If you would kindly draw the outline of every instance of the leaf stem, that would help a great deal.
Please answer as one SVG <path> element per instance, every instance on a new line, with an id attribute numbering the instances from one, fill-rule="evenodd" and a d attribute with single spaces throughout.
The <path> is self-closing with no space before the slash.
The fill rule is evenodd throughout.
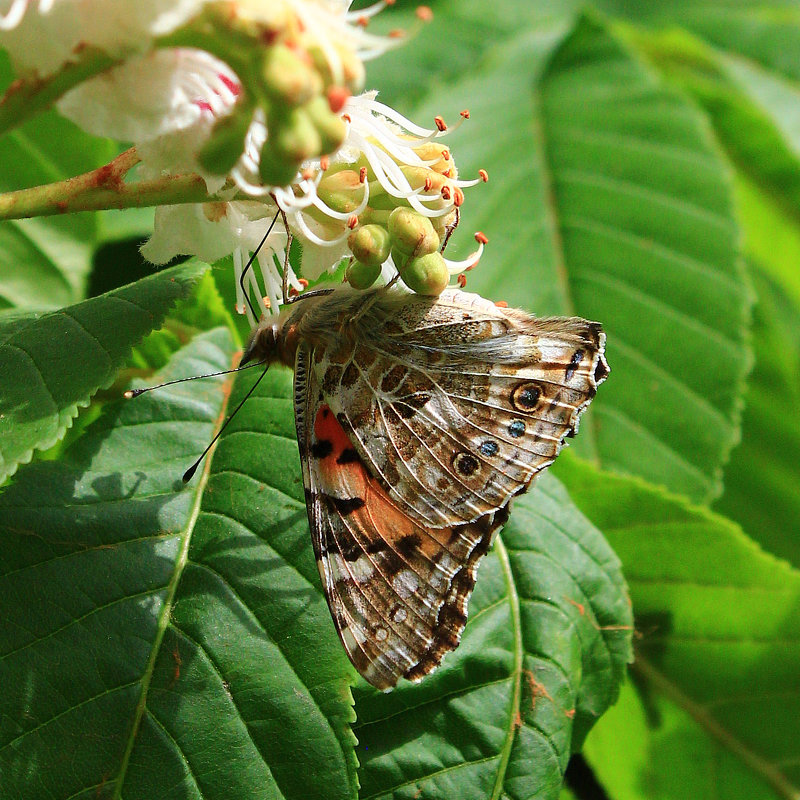
<path id="1" fill-rule="evenodd" d="M 107 164 L 95 170 L 58 182 L 0 194 L 0 220 L 29 218 L 35 216 L 47 216 L 80 211 L 129 208 L 168 204 L 195 203 L 210 200 L 203 178 L 195 174 L 161 177 L 147 181 L 125 182 L 126 175 L 140 160 L 135 148 L 131 148 Z"/>

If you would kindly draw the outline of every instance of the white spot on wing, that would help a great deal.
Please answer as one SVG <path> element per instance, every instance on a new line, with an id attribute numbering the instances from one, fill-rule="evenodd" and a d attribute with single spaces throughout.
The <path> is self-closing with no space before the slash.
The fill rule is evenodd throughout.
<path id="1" fill-rule="evenodd" d="M 393 587 L 399 596 L 403 599 L 407 599 L 416 593 L 419 587 L 419 583 L 417 575 L 410 570 L 406 569 L 401 571 L 393 578 L 392 583 Z"/>

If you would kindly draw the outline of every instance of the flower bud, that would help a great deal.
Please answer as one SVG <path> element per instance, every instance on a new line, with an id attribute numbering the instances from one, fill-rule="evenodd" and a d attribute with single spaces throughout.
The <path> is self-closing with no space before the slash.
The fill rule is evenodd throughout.
<path id="1" fill-rule="evenodd" d="M 262 76 L 266 92 L 277 101 L 276 105 L 300 106 L 322 91 L 323 85 L 321 77 L 312 65 L 303 60 L 298 53 L 284 45 L 273 45 L 265 50 L 262 68 Z"/>
<path id="2" fill-rule="evenodd" d="M 308 102 L 304 108 L 321 139 L 320 154 L 327 154 L 335 152 L 344 142 L 347 132 L 347 127 L 341 116 L 332 112 L 326 98 L 318 95 Z"/>
<path id="3" fill-rule="evenodd" d="M 344 169 L 337 171 L 328 171 L 318 185 L 317 192 L 318 197 L 333 210 L 342 213 L 350 213 L 358 207 L 364 195 L 364 187 L 361 182 L 359 172 L 348 169 Z"/>
<path id="4" fill-rule="evenodd" d="M 262 183 L 269 186 L 286 186 L 293 182 L 298 170 L 298 164 L 273 151 L 271 140 L 267 140 L 260 153 L 259 166 L 259 173 Z"/>
<path id="5" fill-rule="evenodd" d="M 434 229 L 430 219 L 406 207 L 398 207 L 389 215 L 388 230 L 393 242 L 393 246 L 406 255 L 416 257 L 436 252 L 440 246 L 440 240 Z"/>
<path id="6" fill-rule="evenodd" d="M 381 268 L 380 264 L 367 264 L 363 263 L 358 260 L 354 260 L 348 267 L 345 274 L 345 278 L 352 287 L 359 290 L 363 290 L 369 288 L 377 279 L 381 272 Z"/>
<path id="7" fill-rule="evenodd" d="M 388 231 L 382 225 L 362 225 L 348 237 L 348 247 L 358 261 L 365 265 L 380 267 L 390 255 L 391 241 Z"/>
<path id="8" fill-rule="evenodd" d="M 448 284 L 449 280 L 449 272 L 443 256 L 438 252 L 433 252 L 418 258 L 410 258 L 403 267 L 398 266 L 403 282 L 412 290 L 423 295 L 439 296 Z"/>
<path id="9" fill-rule="evenodd" d="M 432 140 L 421 145 L 414 147 L 414 152 L 422 159 L 427 162 L 426 168 L 438 174 L 445 174 L 450 178 L 455 179 L 457 176 L 457 171 L 448 147 Z"/>
<path id="10" fill-rule="evenodd" d="M 236 164 L 243 153 L 245 137 L 251 123 L 251 115 L 235 109 L 230 115 L 222 118 L 216 123 L 209 138 L 197 155 L 198 162 L 203 169 L 212 175 L 224 175 L 230 172 Z"/>
<path id="11" fill-rule="evenodd" d="M 343 81 L 345 86 L 354 94 L 362 91 L 365 80 L 365 71 L 361 58 L 346 48 L 338 47 L 333 43 L 336 54 L 340 62 L 341 73 L 337 75 L 333 73 L 325 50 L 313 44 L 307 45 L 306 50 L 311 58 L 317 71 L 322 78 L 326 86 Z"/>
<path id="12" fill-rule="evenodd" d="M 294 162 L 295 168 L 303 161 L 321 154 L 321 139 L 311 120 L 303 109 L 293 109 L 282 119 L 278 117 L 272 125 L 268 125 L 269 135 L 273 152 L 289 161 Z"/>

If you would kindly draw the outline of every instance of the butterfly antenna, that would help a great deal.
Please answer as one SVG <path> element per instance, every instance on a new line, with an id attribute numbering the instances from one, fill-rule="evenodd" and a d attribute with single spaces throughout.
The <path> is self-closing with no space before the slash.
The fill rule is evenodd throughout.
<path id="1" fill-rule="evenodd" d="M 238 367 L 227 370 L 187 377 L 173 380 L 160 384 L 148 387 L 128 390 L 123 393 L 124 399 L 131 399 L 137 397 L 146 392 L 183 382 L 204 378 L 213 377 L 233 373 L 256 366 L 258 366 L 259 362 L 252 362 L 254 363 L 242 365 Z"/>
<path id="2" fill-rule="evenodd" d="M 257 256 L 273 229 L 279 216 L 282 212 L 280 210 L 276 213 L 270 225 L 259 244 L 248 260 L 239 278 L 239 284 L 245 299 L 256 321 L 260 318 L 260 313 L 257 312 L 244 285 L 244 278 Z"/>
<path id="3" fill-rule="evenodd" d="M 209 451 L 219 438 L 227 426 L 233 418 L 239 411 L 247 400 L 253 393 L 266 374 L 269 368 L 268 362 L 263 371 L 251 388 L 247 391 L 246 395 L 224 422 L 220 429 L 202 453 L 197 459 L 186 471 L 183 475 L 182 479 L 184 483 L 188 483 L 195 473 L 197 468 Z"/>
<path id="4" fill-rule="evenodd" d="M 287 243 L 282 274 L 282 294 L 283 306 L 289 302 L 288 289 L 288 282 L 290 249 L 292 244 L 293 238 L 289 228 L 288 221 L 283 210 L 279 209 L 287 237 Z"/>

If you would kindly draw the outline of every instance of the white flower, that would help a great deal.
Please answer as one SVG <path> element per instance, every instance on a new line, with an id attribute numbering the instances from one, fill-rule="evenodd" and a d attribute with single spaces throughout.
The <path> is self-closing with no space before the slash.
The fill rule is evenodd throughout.
<path id="1" fill-rule="evenodd" d="M 210 192 L 217 192 L 225 183 L 225 176 L 205 174 L 195 157 L 208 139 L 217 120 L 230 113 L 241 90 L 237 77 L 227 65 L 202 50 L 175 48 L 149 52 L 80 85 L 65 95 L 57 105 L 61 113 L 92 134 L 136 143 L 138 153 L 142 160 L 138 173 L 140 178 L 191 173 L 203 174 Z"/>
<path id="2" fill-rule="evenodd" d="M 7 50 L 18 75 L 35 74 L 42 76 L 52 73 L 87 48 L 101 51 L 114 59 L 123 59 L 147 51 L 157 38 L 174 32 L 196 18 L 212 0 L 0 0 L 0 47 Z M 314 42 L 324 54 L 335 81 L 344 84 L 349 52 L 361 60 L 368 60 L 394 46 L 390 39 L 369 34 L 359 22 L 380 10 L 384 3 L 349 14 L 350 0 L 238 0 L 231 7 L 239 21 L 254 23 L 276 31 L 285 25 L 295 30 L 304 29 L 303 42 Z"/>
<path id="3" fill-rule="evenodd" d="M 364 183 L 358 206 L 346 213 L 335 210 L 325 202 L 324 185 L 325 175 L 318 160 L 309 163 L 307 172 L 315 174 L 315 181 L 307 180 L 303 192 L 282 190 L 274 192 L 278 203 L 287 215 L 290 227 L 303 244 L 302 274 L 313 280 L 324 271 L 332 269 L 349 253 L 346 244 L 356 222 L 368 225 L 372 217 L 367 209 L 371 190 L 393 198 L 396 206 L 407 205 L 422 216 L 435 220 L 455 221 L 455 209 L 460 203 L 464 188 L 473 186 L 482 179 L 458 180 L 454 166 L 442 169 L 439 155 L 427 158 L 420 154 L 421 148 L 444 135 L 446 131 L 424 129 L 414 124 L 394 110 L 376 100 L 377 92 L 372 91 L 349 99 L 344 109 L 345 117 L 349 120 L 347 137 L 344 144 L 330 161 L 331 172 L 337 165 L 366 164 L 369 181 Z M 471 258 L 466 264 L 447 262 L 453 275 L 475 261 Z M 439 148 L 437 152 L 450 153 L 446 148 Z M 430 185 L 419 183 L 426 178 Z"/>
<path id="4" fill-rule="evenodd" d="M 201 205 L 178 206 L 157 210 L 155 232 L 142 252 L 148 259 L 161 264 L 180 254 L 194 254 L 210 262 L 233 252 L 238 286 L 242 268 L 279 207 L 284 212 L 291 233 L 302 242 L 301 274 L 312 281 L 351 255 L 347 240 L 355 227 L 388 217 L 387 207 L 408 207 L 440 226 L 455 220 L 460 191 L 480 180 L 458 180 L 448 150 L 435 142 L 444 132 L 420 128 L 376 100 L 376 92 L 348 99 L 344 112 L 349 121 L 346 143 L 323 170 L 320 160 L 309 161 L 295 184 L 286 188 L 262 187 L 256 183 L 258 172 L 257 157 L 268 132 L 262 120 L 256 119 L 251 128 L 244 157 L 233 173 L 240 194 L 250 194 L 252 201 L 231 200 Z M 255 298 L 267 297 L 270 304 L 261 306 L 262 313 L 277 313 L 281 300 L 281 272 L 285 257 L 286 238 L 279 240 L 273 231 L 268 249 L 259 259 L 263 289 L 252 287 Z M 464 261 L 444 261 L 451 275 L 474 267 L 483 249 L 482 243 L 477 252 Z M 347 211 L 338 211 L 329 205 L 331 184 L 341 189 L 338 196 L 352 197 Z M 397 273 L 390 255 L 381 272 L 386 283 Z M 370 207 L 370 192 L 383 200 L 378 211 Z M 294 273 L 289 274 L 289 284 L 296 289 L 302 288 Z M 248 281 L 257 280 L 251 270 Z"/>
<path id="5" fill-rule="evenodd" d="M 193 254 L 210 264 L 229 255 L 233 256 L 237 298 L 237 311 L 247 315 L 251 325 L 255 325 L 262 314 L 276 313 L 283 300 L 282 276 L 288 242 L 288 238 L 276 207 L 260 202 L 219 202 L 215 203 L 162 206 L 156 210 L 154 234 L 142 248 L 143 255 L 153 263 L 164 264 L 177 254 Z M 245 290 L 259 312 L 255 316 L 244 295 L 240 281 L 244 266 L 255 251 L 258 259 L 245 275 Z M 298 292 L 304 287 L 290 268 L 287 282 L 289 287 Z"/>
<path id="6" fill-rule="evenodd" d="M 437 121 L 437 131 L 420 128 L 376 100 L 376 92 L 347 97 L 364 76 L 361 61 L 394 46 L 394 40 L 366 34 L 362 21 L 383 8 L 383 2 L 351 14 L 349 0 L 242 0 L 223 6 L 201 0 L 0 0 L 0 46 L 7 47 L 20 75 L 44 76 L 92 48 L 121 62 L 74 87 L 57 102 L 60 112 L 93 134 L 134 142 L 140 161 L 134 177 L 143 180 L 200 173 L 212 202 L 157 208 L 154 234 L 141 252 L 152 261 L 162 264 L 178 254 L 195 255 L 211 263 L 231 252 L 237 275 L 238 308 L 255 322 L 259 314 L 276 313 L 282 299 L 282 274 L 289 240 L 283 222 L 302 245 L 301 273 L 312 280 L 351 255 L 349 238 L 369 224 L 364 240 L 379 242 L 379 250 L 361 250 L 361 256 L 388 281 L 396 275 L 394 256 L 402 267 L 440 247 L 457 221 L 464 188 L 478 182 L 459 180 L 448 149 L 436 142 L 445 127 Z M 427 232 L 425 251 L 402 251 L 388 226 L 390 213 L 397 208 L 411 209 Z M 258 248 L 258 270 L 247 270 L 247 294 L 258 306 L 255 316 L 238 284 L 249 255 Z M 437 254 L 445 278 L 474 265 L 481 250 L 462 263 L 448 262 Z M 262 247 L 259 243 L 280 209 L 281 217 Z M 201 23 L 211 18 L 215 35 L 209 40 Z M 290 270 L 287 284 L 298 291 L 302 284 Z"/>
<path id="7" fill-rule="evenodd" d="M 15 70 L 21 75 L 32 73 L 42 76 L 53 72 L 86 47 L 97 49 L 114 58 L 124 58 L 148 49 L 155 37 L 171 32 L 195 16 L 207 0 L 37 0 L 0 0 L 0 45 L 8 51 Z"/>

